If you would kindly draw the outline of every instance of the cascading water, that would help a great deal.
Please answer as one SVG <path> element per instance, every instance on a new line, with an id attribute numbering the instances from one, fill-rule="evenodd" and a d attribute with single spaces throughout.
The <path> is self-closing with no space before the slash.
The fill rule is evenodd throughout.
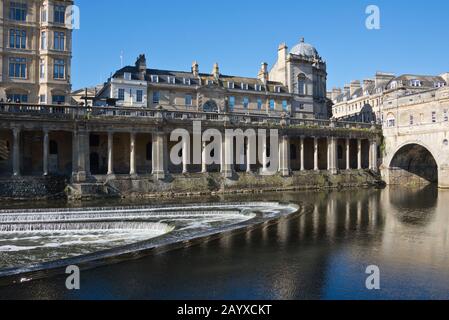
<path id="1" fill-rule="evenodd" d="M 199 235 L 216 232 L 253 219 L 257 216 L 268 219 L 277 215 L 288 207 L 290 213 L 298 209 L 276 203 L 230 203 L 224 204 L 156 207 L 152 206 L 100 208 L 19 210 L 0 210 L 0 269 L 22 268 L 33 265 L 37 265 L 69 258 L 74 258 L 145 242 L 148 247 L 153 239 L 158 239 L 161 244 L 166 236 L 168 242 L 184 241 Z"/>

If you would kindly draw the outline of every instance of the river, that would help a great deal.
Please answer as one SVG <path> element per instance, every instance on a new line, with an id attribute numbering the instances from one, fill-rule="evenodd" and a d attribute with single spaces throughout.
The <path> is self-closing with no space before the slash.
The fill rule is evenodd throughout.
<path id="1" fill-rule="evenodd" d="M 13 286 L 0 288 L 0 298 L 39 299 L 449 299 L 449 190 L 440 190 L 430 186 L 424 189 L 388 188 L 382 190 L 365 189 L 325 192 L 292 192 L 226 196 L 221 198 L 191 199 L 182 203 L 225 201 L 284 201 L 305 205 L 306 209 L 303 215 L 283 220 L 279 224 L 210 242 L 197 246 L 81 272 L 81 291 L 68 291 L 65 287 L 65 277 L 56 277 Z M 367 290 L 365 283 L 368 276 L 366 270 L 368 266 L 377 266 L 380 271 L 380 290 Z M 30 204 L 25 206 L 60 206 L 61 203 Z M 114 202 L 108 201 L 108 205 L 123 204 Z M 18 207 L 25 204 L 13 204 Z"/>

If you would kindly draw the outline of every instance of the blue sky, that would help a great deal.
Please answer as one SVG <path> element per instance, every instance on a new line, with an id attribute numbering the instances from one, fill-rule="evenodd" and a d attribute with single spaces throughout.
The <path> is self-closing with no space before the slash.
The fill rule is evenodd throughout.
<path id="1" fill-rule="evenodd" d="M 396 73 L 439 74 L 449 71 L 449 0 L 410 1 L 404 0 L 340 0 L 316 0 L 312 1 L 294 0 L 273 1 L 259 0 L 164 0 L 129 0 L 125 1 L 93 0 L 74 0 L 81 10 L 81 30 L 74 30 L 72 72 L 73 89 L 89 86 L 104 82 L 114 71 L 120 68 L 120 53 L 124 51 L 124 65 L 133 64 L 140 53 L 146 53 L 148 67 L 175 70 L 189 70 L 193 59 L 199 62 L 201 72 L 211 72 L 214 61 L 218 62 L 222 73 L 227 74 L 256 77 L 261 62 L 266 61 L 271 66 L 276 60 L 278 44 L 285 41 L 290 49 L 302 37 L 317 48 L 321 56 L 328 62 L 328 87 L 342 86 L 351 80 L 371 77 L 377 70 Z M 369 30 L 365 28 L 365 8 L 373 3 L 380 8 L 381 30 Z"/>

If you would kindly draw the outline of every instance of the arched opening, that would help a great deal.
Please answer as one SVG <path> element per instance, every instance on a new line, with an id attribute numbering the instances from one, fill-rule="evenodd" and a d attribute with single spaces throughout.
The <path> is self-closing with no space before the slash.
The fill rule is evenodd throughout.
<path id="1" fill-rule="evenodd" d="M 409 184 L 422 185 L 432 183 L 438 183 L 438 165 L 432 154 L 423 146 L 416 144 L 409 144 L 398 150 L 391 161 L 390 168 L 392 172 L 393 184 Z"/>
<path id="2" fill-rule="evenodd" d="M 218 109 L 217 103 L 213 100 L 208 100 L 203 106 L 203 111 L 206 112 L 216 112 L 220 111 Z"/>

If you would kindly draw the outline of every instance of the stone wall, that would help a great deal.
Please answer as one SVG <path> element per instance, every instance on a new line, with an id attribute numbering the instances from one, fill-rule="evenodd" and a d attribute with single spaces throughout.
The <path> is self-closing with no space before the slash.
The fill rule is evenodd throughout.
<path id="1" fill-rule="evenodd" d="M 60 177 L 22 177 L 18 178 L 4 178 L 0 179 L 0 199 L 29 200 L 38 199 L 61 198 L 66 197 L 65 192 L 67 184 L 66 178 Z"/>
<path id="2" fill-rule="evenodd" d="M 265 176 L 243 173 L 235 173 L 231 179 L 227 179 L 218 173 L 201 174 L 173 175 L 162 182 L 150 179 L 144 179 L 118 178 L 101 183 L 85 184 L 74 184 L 69 189 L 69 199 L 78 200 L 109 196 L 114 197 L 137 198 L 171 197 L 176 196 L 203 195 L 226 193 L 253 193 L 269 191 L 320 189 L 383 186 L 379 176 L 367 171 L 352 170 L 343 172 L 338 175 L 332 175 L 325 172 L 312 172 L 296 173 L 289 177 L 273 176 Z"/>

